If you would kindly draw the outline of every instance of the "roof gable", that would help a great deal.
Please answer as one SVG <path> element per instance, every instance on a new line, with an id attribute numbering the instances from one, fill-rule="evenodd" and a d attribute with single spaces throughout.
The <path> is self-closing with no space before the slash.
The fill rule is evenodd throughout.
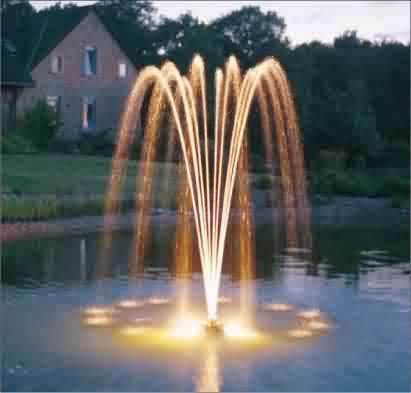
<path id="1" fill-rule="evenodd" d="M 128 34 L 127 27 L 122 27 L 111 18 L 98 11 L 97 7 L 89 6 L 71 7 L 61 9 L 53 14 L 53 19 L 49 18 L 49 14 L 45 12 L 40 23 L 41 27 L 33 42 L 34 54 L 31 59 L 28 60 L 29 66 L 32 69 L 38 65 L 52 50 L 56 48 L 61 41 L 74 30 L 81 21 L 91 12 L 95 14 L 108 32 L 133 64 L 137 65 L 137 57 L 134 53 L 132 46 L 128 45 L 124 35 Z"/>
<path id="2" fill-rule="evenodd" d="M 90 11 L 90 7 L 86 6 L 87 7 L 71 7 L 58 10 L 53 12 L 53 18 L 50 18 L 50 13 L 46 11 L 42 14 L 38 16 L 40 19 L 37 23 L 40 27 L 33 40 L 32 46 L 34 48 L 32 57 L 28 59 L 28 66 L 32 69 L 37 65 L 77 26 Z"/>

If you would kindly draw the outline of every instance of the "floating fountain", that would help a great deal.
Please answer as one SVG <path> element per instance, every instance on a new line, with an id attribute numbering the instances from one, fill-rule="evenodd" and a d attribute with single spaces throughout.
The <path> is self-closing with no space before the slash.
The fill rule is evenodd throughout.
<path id="1" fill-rule="evenodd" d="M 230 239 L 236 242 L 239 271 L 242 279 L 253 278 L 254 251 L 253 246 L 253 218 L 251 208 L 247 134 L 247 121 L 255 100 L 261 118 L 262 138 L 264 142 L 266 165 L 270 171 L 274 171 L 274 156 L 278 156 L 277 163 L 280 195 L 288 247 L 310 247 L 309 210 L 307 203 L 303 159 L 303 153 L 294 105 L 286 75 L 276 59 L 268 58 L 249 70 L 243 76 L 235 56 L 230 56 L 224 67 L 215 71 L 214 106 L 214 121 L 210 122 L 206 86 L 205 66 L 202 57 L 195 55 L 187 75 L 182 75 L 173 63 L 168 61 L 160 68 L 148 66 L 140 72 L 129 97 L 121 122 L 106 201 L 106 216 L 103 254 L 108 255 L 112 238 L 112 215 L 119 210 L 119 195 L 125 177 L 126 165 L 137 127 L 145 116 L 141 164 L 136 191 L 135 235 L 129 269 L 130 276 L 143 272 L 143 261 L 148 240 L 149 204 L 153 178 L 153 165 L 161 131 L 168 128 L 166 158 L 172 158 L 179 146 L 184 167 L 180 189 L 177 196 L 179 219 L 176 248 L 178 256 L 177 269 L 183 276 L 191 262 L 187 248 L 193 243 L 192 232 L 187 227 L 194 220 L 196 241 L 202 269 L 208 319 L 205 330 L 219 335 L 224 329 L 218 318 L 219 291 L 229 221 L 233 219 L 232 204 L 237 208 L 238 229 L 232 232 Z M 245 288 L 241 295 L 244 316 L 246 312 L 249 293 Z M 302 235 L 298 234 L 297 225 L 301 221 Z M 103 272 L 107 261 L 101 265 Z"/>

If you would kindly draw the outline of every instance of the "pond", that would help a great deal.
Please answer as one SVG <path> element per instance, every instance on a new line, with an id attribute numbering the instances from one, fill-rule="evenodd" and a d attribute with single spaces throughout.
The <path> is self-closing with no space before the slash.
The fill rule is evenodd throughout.
<path id="1" fill-rule="evenodd" d="M 128 277 L 128 258 L 132 234 L 126 231 L 114 233 L 110 270 L 104 277 L 99 276 L 100 235 L 95 233 L 37 240 L 22 240 L 3 243 L 2 254 L 3 310 L 3 334 L 2 391 L 210 391 L 218 389 L 222 391 L 409 391 L 411 380 L 410 317 L 411 303 L 409 227 L 405 224 L 376 223 L 363 219 L 353 223 L 317 223 L 313 228 L 313 250 L 281 248 L 272 241 L 271 235 L 276 229 L 271 225 L 259 225 L 256 229 L 256 280 L 247 283 L 255 294 L 255 318 L 273 330 L 262 339 L 243 342 L 222 337 L 212 337 L 200 340 L 164 339 L 158 332 L 140 337 L 121 335 L 123 325 L 131 320 L 152 321 L 164 320 L 175 314 L 176 298 L 180 285 L 184 283 L 191 306 L 197 310 L 205 309 L 199 265 L 194 263 L 191 279 L 176 280 L 170 245 L 175 233 L 175 226 L 165 225 L 154 228 L 153 245 L 147 258 L 143 275 L 132 279 Z M 273 302 L 287 303 L 297 310 L 316 307 L 325 315 L 330 326 L 327 330 L 308 339 L 291 339 L 280 336 L 281 326 L 294 321 L 294 314 L 264 310 L 264 306 Z M 115 305 L 123 298 L 145 300 L 144 306 L 124 311 L 122 322 L 107 326 L 90 326 L 84 323 L 84 307 L 98 304 Z M 227 255 L 227 262 L 223 269 L 221 296 L 229 300 L 221 302 L 219 312 L 222 318 L 235 315 L 242 286 L 236 273 L 235 262 Z"/>

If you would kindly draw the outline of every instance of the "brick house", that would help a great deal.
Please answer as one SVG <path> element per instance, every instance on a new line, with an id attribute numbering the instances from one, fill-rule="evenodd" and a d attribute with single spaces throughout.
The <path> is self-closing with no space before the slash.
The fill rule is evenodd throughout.
<path id="1" fill-rule="evenodd" d="M 97 132 L 117 127 L 124 103 L 130 91 L 137 72 L 136 63 L 130 48 L 123 44 L 120 36 L 110 27 L 110 22 L 92 7 L 77 7 L 66 14 L 60 26 L 56 26 L 56 21 L 42 27 L 31 63 L 31 74 L 36 86 L 31 89 L 24 89 L 18 101 L 18 112 L 20 116 L 39 100 L 44 99 L 56 112 L 62 125 L 58 136 L 71 139 L 75 139 L 84 134 Z"/>
<path id="2" fill-rule="evenodd" d="M 17 49 L 11 41 L 3 37 L 1 40 L 1 105 L 2 109 L 1 113 L 2 125 L 2 132 L 7 132 L 16 128 L 17 110 L 17 103 L 20 96 L 24 89 L 28 90 L 34 86 L 33 81 L 29 73 L 24 66 L 19 56 Z"/>

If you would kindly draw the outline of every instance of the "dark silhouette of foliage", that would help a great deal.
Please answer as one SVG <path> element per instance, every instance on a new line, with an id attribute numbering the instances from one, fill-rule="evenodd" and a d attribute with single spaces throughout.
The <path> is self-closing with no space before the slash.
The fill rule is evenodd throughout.
<path id="1" fill-rule="evenodd" d="M 345 166 L 409 166 L 410 128 L 410 45 L 389 41 L 373 42 L 360 38 L 355 31 L 345 31 L 330 44 L 315 41 L 292 47 L 286 35 L 286 22 L 276 12 L 264 12 L 257 6 L 245 6 L 206 24 L 187 13 L 173 19 L 156 17 L 156 11 L 151 0 L 130 1 L 126 0 L 99 0 L 94 7 L 137 66 L 149 64 L 161 65 L 167 58 L 173 60 L 181 70 L 186 71 L 194 54 L 200 53 L 206 60 L 210 111 L 214 108 L 213 98 L 214 70 L 223 65 L 226 58 L 232 54 L 236 55 L 244 69 L 255 64 L 268 56 L 274 56 L 280 60 L 286 70 L 296 102 L 305 148 L 305 156 L 309 167 L 314 167 L 323 151 L 343 158 Z M 41 33 L 47 20 L 52 21 L 47 32 L 42 33 L 50 40 L 56 39 L 51 27 L 69 21 L 68 15 L 74 15 L 80 7 L 75 5 L 55 6 L 37 12 L 27 1 L 15 2 L 9 0 L 1 2 L 2 36 L 12 39 L 29 68 L 33 65 L 43 49 L 36 47 L 36 40 Z M 249 126 L 252 152 L 260 155 L 262 142 L 257 113 L 252 113 Z"/>

